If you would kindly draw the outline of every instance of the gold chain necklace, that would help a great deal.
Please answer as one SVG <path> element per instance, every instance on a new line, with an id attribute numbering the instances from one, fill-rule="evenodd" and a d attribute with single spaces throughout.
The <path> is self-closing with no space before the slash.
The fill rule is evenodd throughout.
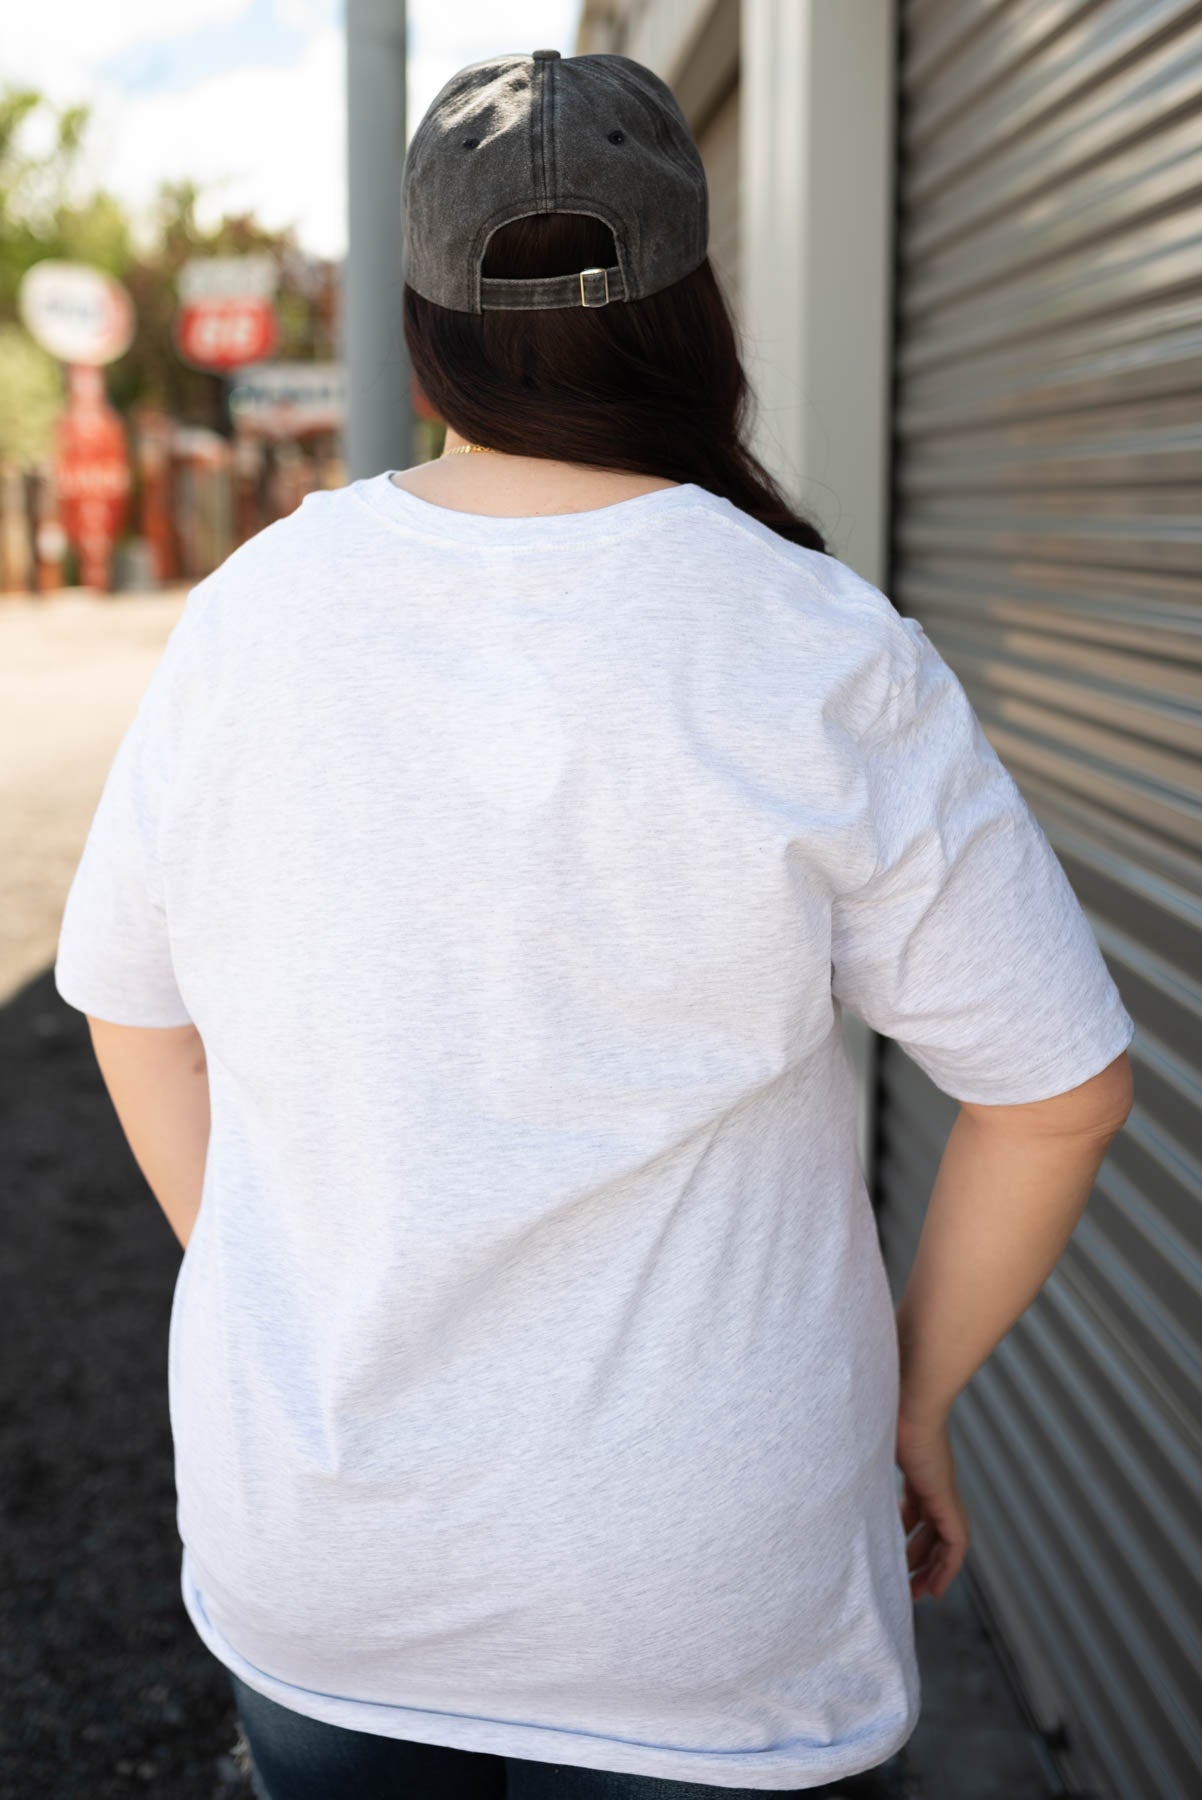
<path id="1" fill-rule="evenodd" d="M 478 452 L 497 453 L 490 447 L 472 443 L 466 443 L 444 450 L 440 455 L 447 456 L 461 453 Z"/>

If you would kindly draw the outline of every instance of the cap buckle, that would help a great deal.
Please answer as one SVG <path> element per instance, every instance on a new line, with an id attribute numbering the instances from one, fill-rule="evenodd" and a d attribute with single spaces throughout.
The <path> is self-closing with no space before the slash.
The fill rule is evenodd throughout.
<path id="1" fill-rule="evenodd" d="M 610 303 L 610 298 L 607 269 L 599 267 L 591 267 L 581 271 L 579 277 L 581 301 L 581 306 L 600 306 Z M 602 275 L 605 285 L 605 296 L 603 301 L 589 302 L 586 297 L 584 279 L 586 275 L 598 275 Z"/>

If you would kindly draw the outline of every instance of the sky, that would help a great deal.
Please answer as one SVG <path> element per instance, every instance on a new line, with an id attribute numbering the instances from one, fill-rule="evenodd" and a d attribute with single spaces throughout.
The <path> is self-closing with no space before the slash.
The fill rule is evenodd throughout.
<path id="1" fill-rule="evenodd" d="M 302 247 L 314 254 L 337 257 L 346 249 L 343 0 L 27 0 L 7 6 L 0 58 L 0 84 L 31 84 L 61 103 L 89 102 L 93 109 L 87 171 L 89 182 L 110 188 L 138 212 L 163 178 L 192 178 L 208 191 L 201 219 L 250 209 L 271 229 L 295 224 Z M 408 125 L 410 133 L 445 80 L 462 65 L 498 53 L 546 46 L 572 54 L 581 0 L 408 0 Z"/>

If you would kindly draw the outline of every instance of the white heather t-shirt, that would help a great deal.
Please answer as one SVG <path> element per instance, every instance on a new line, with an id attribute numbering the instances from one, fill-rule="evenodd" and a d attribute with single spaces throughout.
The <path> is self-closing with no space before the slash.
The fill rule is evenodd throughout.
<path id="1" fill-rule="evenodd" d="M 839 1019 L 842 1004 L 893 1038 L 946 1095 L 990 1104 L 1040 1100 L 1086 1081 L 1125 1050 L 1134 1029 L 1062 866 L 923 627 L 838 561 L 792 545 L 726 501 L 688 483 L 586 513 L 503 519 L 446 510 L 399 489 L 385 474 L 311 497 L 194 588 L 111 767 L 65 910 L 55 976 L 62 998 L 101 1019 L 150 1027 L 195 1022 L 207 1055 L 213 1117 L 200 1213 L 176 1280 L 168 1354 L 185 1606 L 204 1644 L 253 1688 L 303 1715 L 382 1735 L 563 1764 L 755 1790 L 812 1786 L 880 1764 L 913 1732 L 921 1700 L 894 1466 L 897 1353 L 892 1304 L 856 1146 L 856 1084 Z"/>

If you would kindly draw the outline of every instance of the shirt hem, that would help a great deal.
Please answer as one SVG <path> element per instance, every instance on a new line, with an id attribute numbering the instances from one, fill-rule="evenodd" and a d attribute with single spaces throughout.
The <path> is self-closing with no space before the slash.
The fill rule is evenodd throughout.
<path id="1" fill-rule="evenodd" d="M 1097 1075 L 1131 1045 L 1135 1034 L 1135 1022 L 1124 1007 L 1113 1009 L 1104 1031 L 1099 1031 L 1096 1021 L 1077 1035 L 1056 1056 L 1033 1068 L 1024 1079 L 993 1083 L 962 1083 L 945 1076 L 931 1063 L 926 1072 L 941 1090 L 960 1103 L 983 1105 L 1017 1105 L 1059 1096 Z"/>
<path id="2" fill-rule="evenodd" d="M 181 1565 L 180 1590 L 188 1617 L 208 1650 L 243 1682 L 276 1703 L 316 1720 L 381 1736 L 530 1761 L 566 1763 L 571 1766 L 724 1787 L 740 1787 L 769 1792 L 824 1785 L 875 1769 L 900 1749 L 914 1732 L 922 1708 L 918 1682 L 912 1684 L 905 1721 L 873 1742 L 864 1741 L 843 1751 L 799 1758 L 795 1752 L 774 1749 L 760 1753 L 687 1752 L 541 1726 L 355 1700 L 296 1687 L 251 1664 L 224 1637 L 207 1613 L 185 1547 Z"/>

